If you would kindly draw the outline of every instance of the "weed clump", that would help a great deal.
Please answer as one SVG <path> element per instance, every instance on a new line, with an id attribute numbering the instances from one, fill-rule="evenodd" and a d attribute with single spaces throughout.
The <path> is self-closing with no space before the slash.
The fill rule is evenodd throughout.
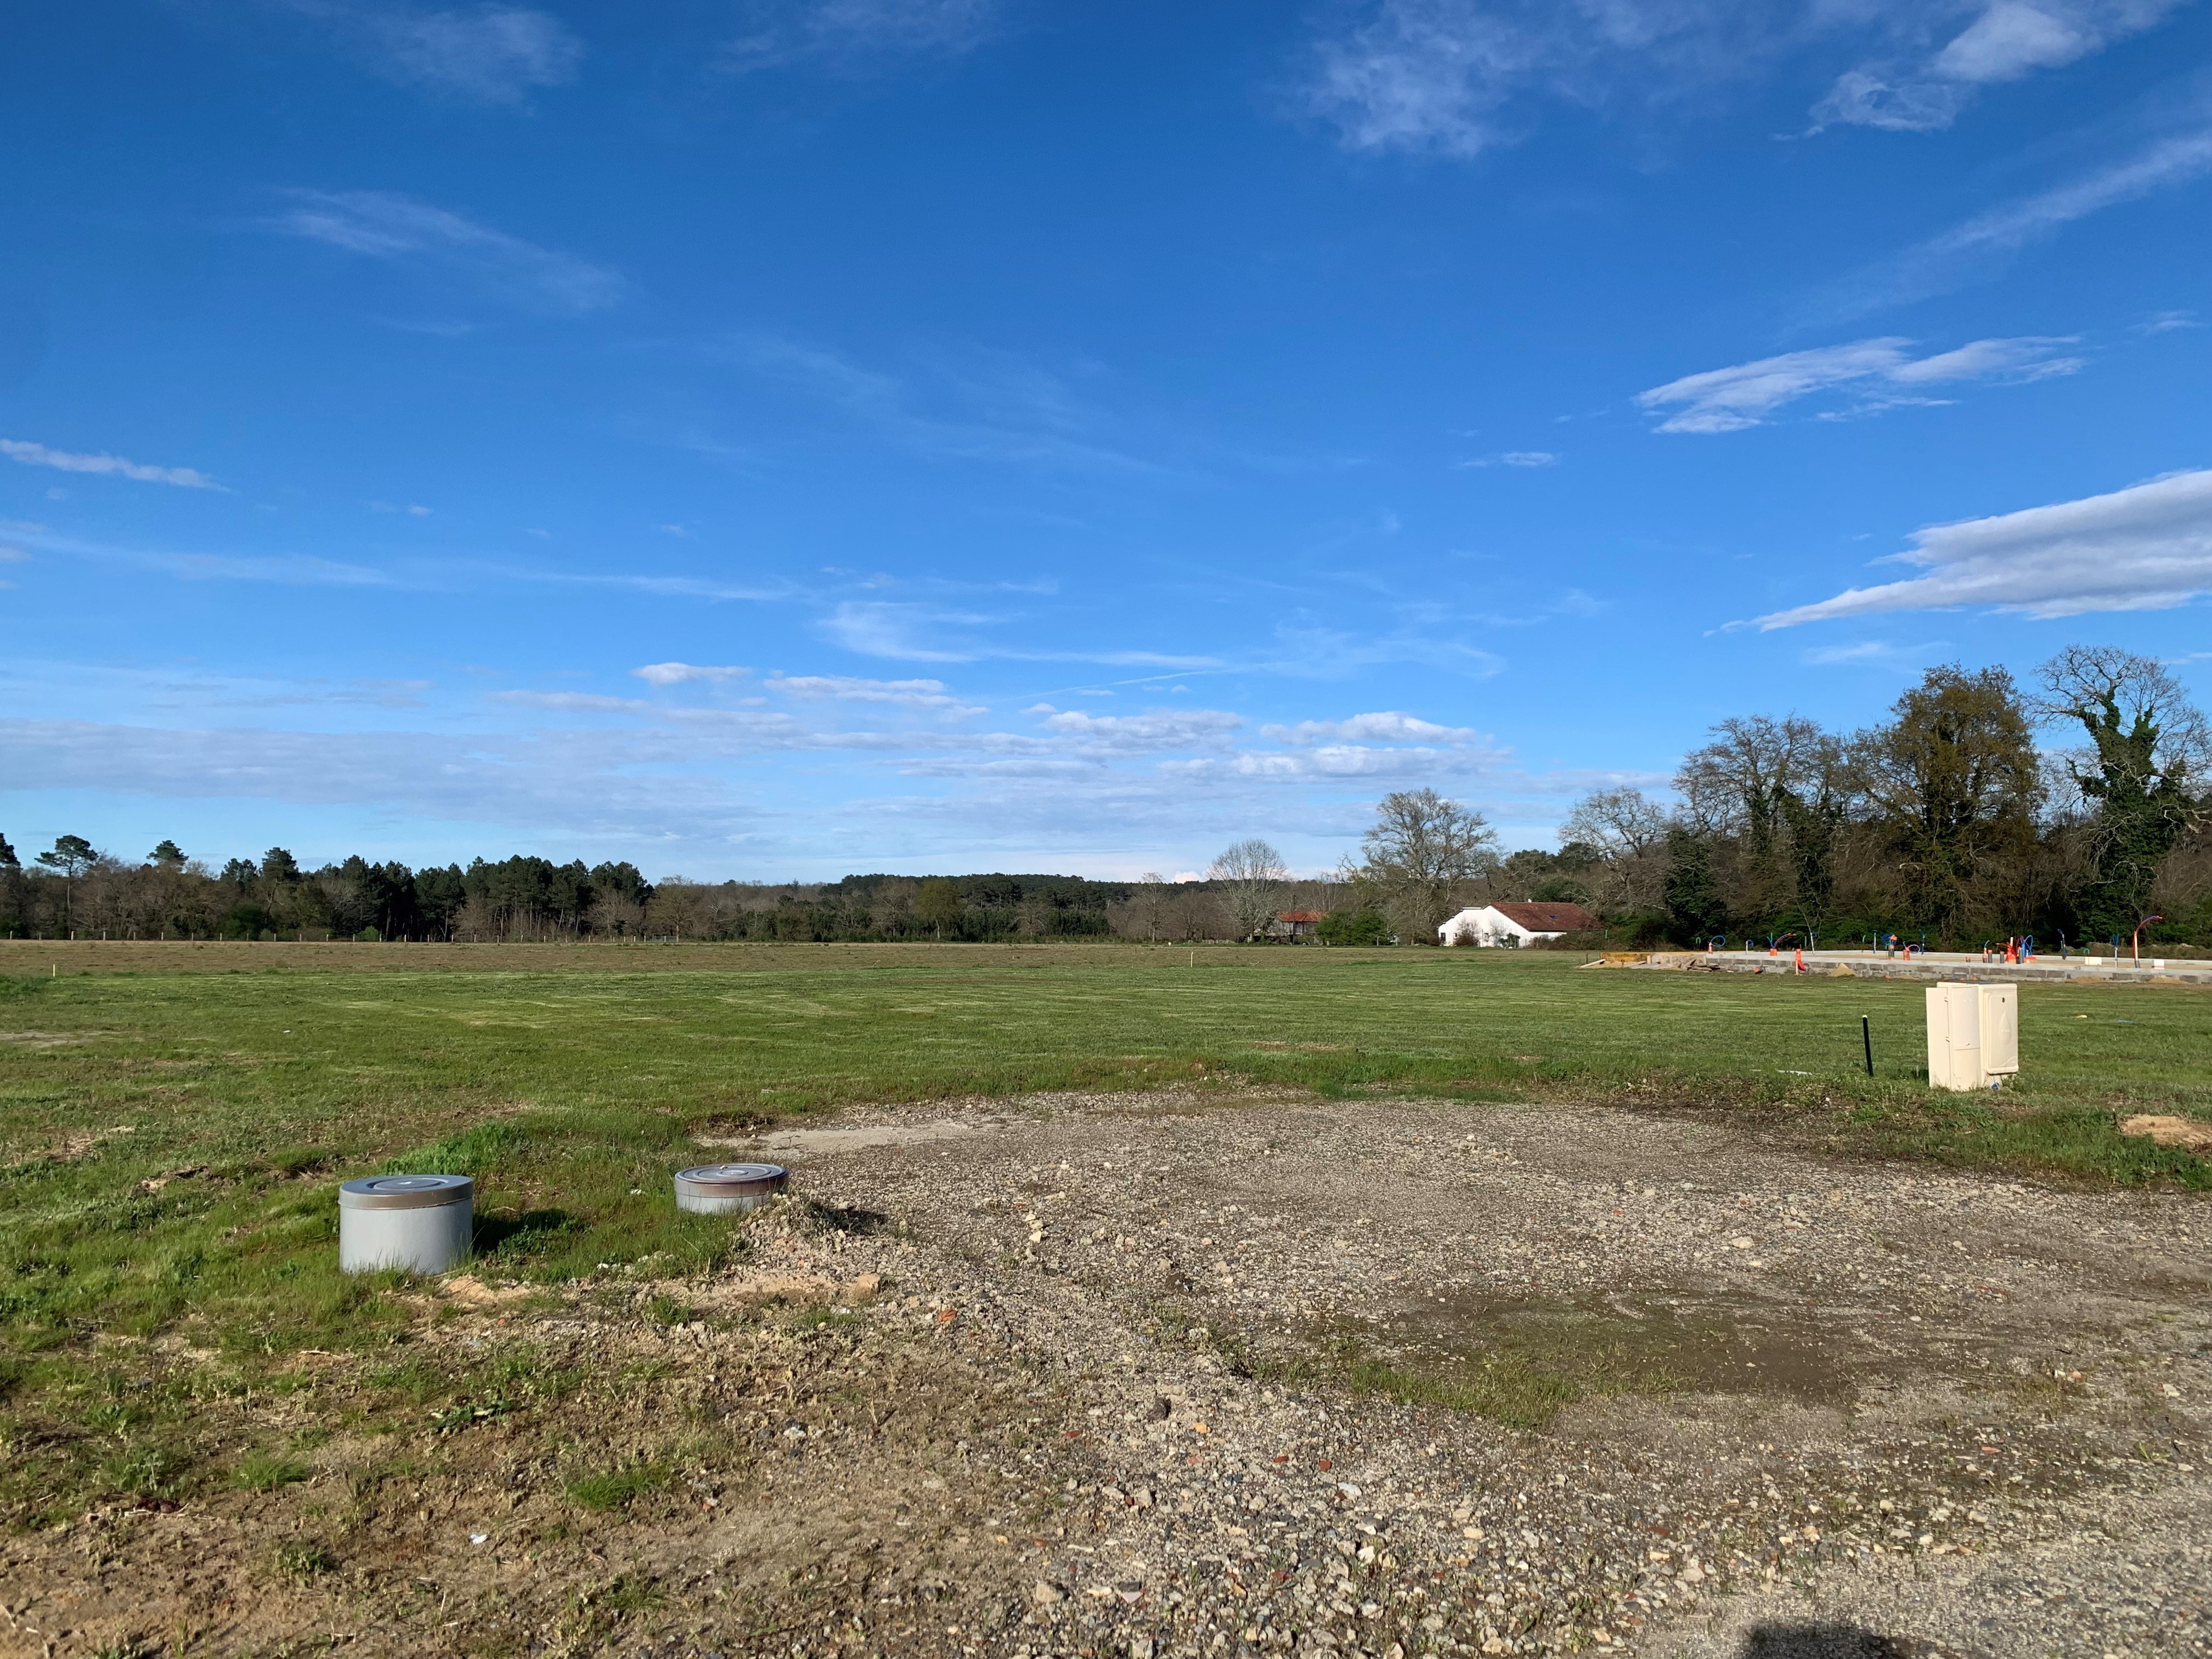
<path id="1" fill-rule="evenodd" d="M 247 1491 L 267 1494 L 289 1485 L 309 1480 L 313 1470 L 296 1460 L 262 1451 L 251 1451 L 240 1459 L 233 1472 L 233 1484 Z"/>
<path id="2" fill-rule="evenodd" d="M 275 1566 L 279 1576 L 297 1583 L 304 1583 L 336 1570 L 337 1562 L 328 1548 L 319 1544 L 300 1542 L 281 1546 L 275 1553 Z"/>
<path id="3" fill-rule="evenodd" d="M 635 1498 L 661 1488 L 670 1478 L 671 1469 L 662 1464 L 635 1464 L 620 1469 L 583 1476 L 568 1482 L 565 1489 L 568 1497 L 580 1506 L 597 1513 L 623 1509 Z"/>

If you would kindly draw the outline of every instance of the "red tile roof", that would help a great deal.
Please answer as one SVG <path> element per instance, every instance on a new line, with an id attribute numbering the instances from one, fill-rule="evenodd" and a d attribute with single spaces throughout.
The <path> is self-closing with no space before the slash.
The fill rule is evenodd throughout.
<path id="1" fill-rule="evenodd" d="M 1280 912 L 1278 920 L 1292 924 L 1314 924 L 1323 919 L 1322 913 L 1307 910 Z"/>
<path id="2" fill-rule="evenodd" d="M 1491 907 L 1524 929 L 1533 932 L 1559 933 L 1600 930 L 1603 926 L 1602 921 L 1579 905 L 1566 902 L 1500 902 Z"/>

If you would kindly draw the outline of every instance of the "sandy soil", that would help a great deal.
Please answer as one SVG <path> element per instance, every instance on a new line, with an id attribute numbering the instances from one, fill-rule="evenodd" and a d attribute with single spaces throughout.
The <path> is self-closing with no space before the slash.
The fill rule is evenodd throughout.
<path id="1" fill-rule="evenodd" d="M 710 1284 L 672 1287 L 615 1270 L 537 1311 L 468 1279 L 427 1305 L 417 1346 L 464 1355 L 527 1343 L 610 1386 L 408 1442 L 334 1436 L 301 1485 L 107 1515 L 0 1546 L 0 1653 L 236 1652 L 721 1654 L 1165 1655 L 1620 1651 L 1688 1656 L 2212 1653 L 2204 1410 L 2212 1388 L 2212 1209 L 2183 1196 L 2072 1193 L 1927 1168 L 1829 1163 L 1730 1127 L 1594 1109 L 1155 1095 L 1036 1099 L 843 1115 L 832 1133 L 709 1137 L 789 1162 L 794 1199 L 753 1218 L 750 1258 Z M 669 1477 L 623 1507 L 580 1510 L 562 1474 L 584 1455 L 660 1460 Z"/>

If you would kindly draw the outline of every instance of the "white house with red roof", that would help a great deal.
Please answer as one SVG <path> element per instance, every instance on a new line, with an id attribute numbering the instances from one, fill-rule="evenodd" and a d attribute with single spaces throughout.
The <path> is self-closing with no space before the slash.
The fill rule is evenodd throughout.
<path id="1" fill-rule="evenodd" d="M 1578 904 L 1554 902 L 1510 902 L 1463 909 L 1438 926 L 1439 944 L 1449 946 L 1465 945 L 1488 947 L 1522 947 L 1574 933 L 1601 930 L 1603 922 Z"/>

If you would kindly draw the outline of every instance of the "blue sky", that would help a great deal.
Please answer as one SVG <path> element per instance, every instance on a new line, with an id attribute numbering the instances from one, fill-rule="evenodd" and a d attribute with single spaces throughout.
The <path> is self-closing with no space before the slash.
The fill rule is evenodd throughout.
<path id="1" fill-rule="evenodd" d="M 25 852 L 67 830 L 133 857 L 167 835 L 197 855 L 629 857 L 653 876 L 818 878 L 858 870 L 1189 871 L 1248 834 L 1319 870 L 1353 843 L 1380 792 L 1425 782 L 1481 805 L 1512 845 L 1539 845 L 1584 788 L 1660 781 L 1715 719 L 1763 710 L 1863 725 L 1932 661 L 2033 665 L 2075 639 L 2160 654 L 2212 693 L 2212 9 L 2202 1 L 1354 0 L 1310 6 L 976 0 L 419 7 L 341 0 L 118 1 L 19 15 L 1 72 L 0 827 Z"/>

